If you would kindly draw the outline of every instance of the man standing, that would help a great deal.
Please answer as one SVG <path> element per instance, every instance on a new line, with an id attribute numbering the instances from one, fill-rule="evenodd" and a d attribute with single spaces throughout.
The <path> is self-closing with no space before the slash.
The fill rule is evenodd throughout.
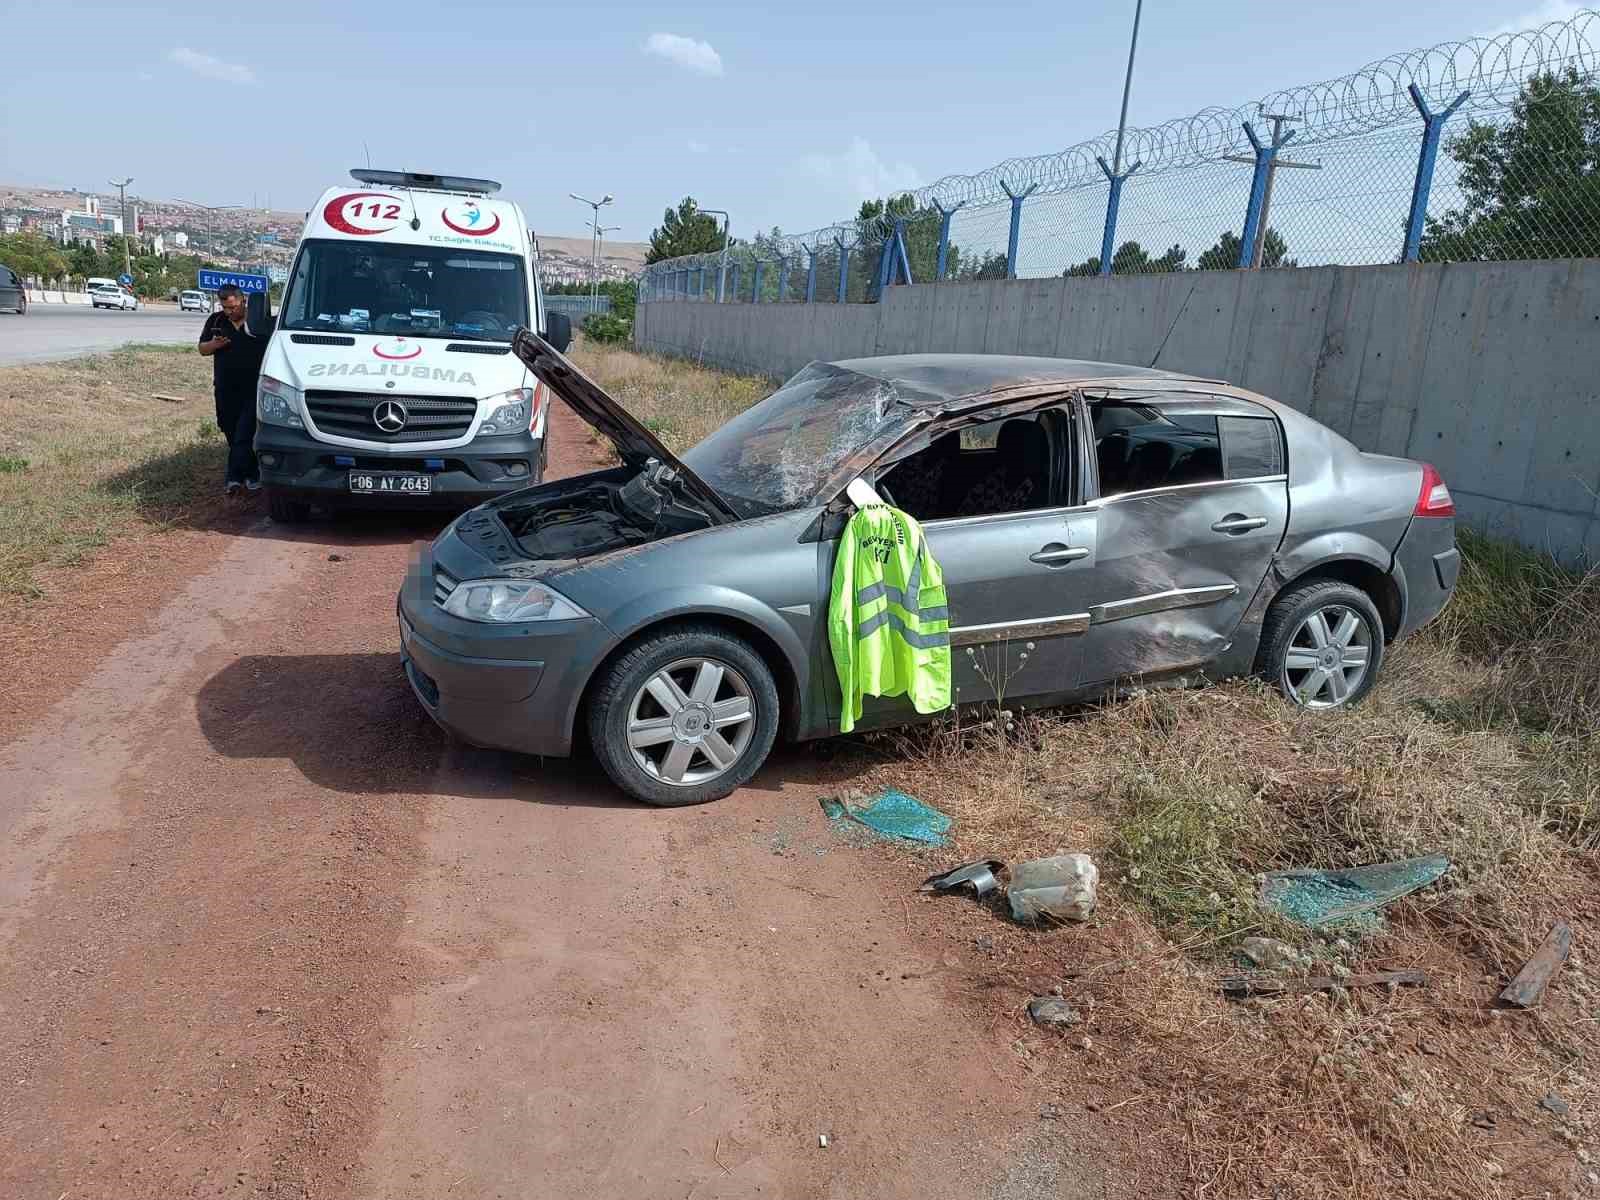
<path id="1" fill-rule="evenodd" d="M 217 423 L 229 446 L 224 493 L 235 496 L 242 487 L 254 493 L 261 487 L 253 442 L 256 429 L 256 392 L 259 370 L 271 335 L 270 320 L 267 328 L 253 328 L 248 319 L 248 304 L 243 292 L 236 285 L 226 284 L 217 290 L 222 311 L 210 315 L 202 329 L 197 346 L 201 355 L 213 358 L 215 399 Z"/>

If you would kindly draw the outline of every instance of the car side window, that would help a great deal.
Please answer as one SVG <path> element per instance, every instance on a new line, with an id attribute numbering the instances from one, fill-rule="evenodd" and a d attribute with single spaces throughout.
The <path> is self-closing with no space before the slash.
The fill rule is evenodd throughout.
<path id="1" fill-rule="evenodd" d="M 1090 404 L 1102 496 L 1189 484 L 1217 481 L 1224 478 L 1218 417 L 1210 415 L 1170 412 L 1159 406 L 1133 402 L 1095 401 Z"/>
<path id="2" fill-rule="evenodd" d="M 6 287 L 8 288 L 17 286 L 17 281 L 10 269 L 4 266 L 0 266 L 0 287 Z"/>
<path id="3" fill-rule="evenodd" d="M 1060 478 L 1067 455 L 1064 434 L 1070 424 L 1062 413 L 1053 412 L 1022 414 L 952 431 L 935 439 L 929 446 L 880 473 L 877 486 L 887 500 L 920 521 L 994 515 L 1050 508 L 1064 503 L 1066 481 Z"/>
<path id="4" fill-rule="evenodd" d="M 1225 416 L 1218 419 L 1222 443 L 1225 476 L 1229 479 L 1246 479 L 1282 475 L 1285 471 L 1283 441 L 1277 421 L 1270 417 Z"/>

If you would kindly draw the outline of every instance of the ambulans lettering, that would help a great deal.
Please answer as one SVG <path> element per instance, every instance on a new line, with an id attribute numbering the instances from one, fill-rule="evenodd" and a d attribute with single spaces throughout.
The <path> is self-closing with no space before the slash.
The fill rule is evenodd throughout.
<path id="1" fill-rule="evenodd" d="M 305 368 L 307 376 L 313 378 L 330 378 L 338 376 L 376 376 L 407 377 L 463 386 L 477 386 L 472 372 L 401 362 L 388 362 L 371 364 L 353 363 L 314 363 Z"/>

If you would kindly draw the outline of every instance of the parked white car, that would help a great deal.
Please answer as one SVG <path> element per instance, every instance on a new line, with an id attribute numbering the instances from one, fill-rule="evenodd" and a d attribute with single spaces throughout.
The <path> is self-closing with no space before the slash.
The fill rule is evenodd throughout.
<path id="1" fill-rule="evenodd" d="M 197 290 L 183 290 L 179 296 L 179 307 L 181 311 L 207 312 L 210 308 L 210 304 L 205 294 Z"/>
<path id="2" fill-rule="evenodd" d="M 137 297 L 114 284 L 110 285 L 101 284 L 90 290 L 91 303 L 96 308 L 116 308 L 122 310 L 137 310 L 140 306 Z"/>

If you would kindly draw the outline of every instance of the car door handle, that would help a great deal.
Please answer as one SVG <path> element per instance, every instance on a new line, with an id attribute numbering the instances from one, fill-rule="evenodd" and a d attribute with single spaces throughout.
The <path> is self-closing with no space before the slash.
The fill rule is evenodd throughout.
<path id="1" fill-rule="evenodd" d="M 1090 552 L 1088 548 L 1079 547 L 1075 548 L 1052 542 L 1030 556 L 1030 562 L 1049 567 L 1063 566 L 1087 557 Z"/>
<path id="2" fill-rule="evenodd" d="M 1216 532 L 1232 535 L 1259 529 L 1267 525 L 1269 521 L 1264 517 L 1248 517 L 1242 514 L 1231 514 L 1213 523 L 1210 528 Z"/>

